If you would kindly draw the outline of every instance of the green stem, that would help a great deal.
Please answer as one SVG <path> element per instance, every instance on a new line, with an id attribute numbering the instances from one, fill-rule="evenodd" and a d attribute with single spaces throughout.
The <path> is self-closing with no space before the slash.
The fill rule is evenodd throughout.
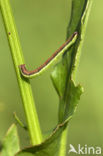
<path id="1" fill-rule="evenodd" d="M 20 72 L 18 67 L 20 64 L 24 64 L 24 61 L 22 51 L 19 40 L 15 24 L 14 22 L 12 13 L 9 0 L 0 0 L 0 2 L 1 10 L 4 22 L 5 27 L 7 34 L 8 39 L 11 51 L 13 61 L 15 68 L 16 73 L 18 82 L 20 89 L 22 99 L 24 108 L 27 121 L 29 133 L 31 138 L 31 142 L 34 146 L 34 144 L 38 144 L 42 142 L 42 136 L 40 127 L 36 110 L 32 93 L 31 86 L 29 80 L 27 80 L 21 77 Z"/>
<path id="2" fill-rule="evenodd" d="M 75 66 L 75 70 L 73 70 L 71 74 L 72 80 L 76 81 L 76 72 L 78 67 L 78 63 L 80 59 L 80 54 L 84 39 L 85 35 L 86 27 L 88 19 L 92 4 L 93 1 L 92 0 L 88 0 L 87 4 L 86 5 L 86 9 L 85 9 L 83 14 L 81 18 L 81 24 L 79 29 L 81 29 L 81 33 L 80 36 L 81 34 L 80 38 L 81 38 L 79 42 L 78 46 L 76 50 L 76 54 L 77 56 L 75 61 L 75 65 L 73 61 L 74 59 L 73 57 L 72 62 L 71 64 L 73 65 L 70 67 Z M 66 154 L 66 145 L 67 137 L 68 127 L 67 127 L 62 134 L 60 144 L 60 151 L 59 156 L 65 156 Z M 63 115 L 64 117 L 63 113 L 65 113 L 61 110 L 63 110 L 62 106 L 63 108 L 64 103 L 61 102 L 60 109 L 62 112 L 60 112 L 59 117 L 59 122 L 63 121 Z M 76 3 L 76 0 L 75 0 L 71 2 L 75 3 L 74 2 Z"/>
<path id="3" fill-rule="evenodd" d="M 67 132 L 68 132 L 66 127 L 62 134 L 60 142 L 60 145 L 59 156 L 65 156 L 66 154 L 66 146 L 67 142 L 66 144 L 67 140 Z"/>

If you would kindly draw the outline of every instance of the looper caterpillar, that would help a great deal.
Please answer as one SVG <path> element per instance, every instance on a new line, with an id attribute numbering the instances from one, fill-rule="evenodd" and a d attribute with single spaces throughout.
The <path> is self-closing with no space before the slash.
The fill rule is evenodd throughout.
<path id="1" fill-rule="evenodd" d="M 74 44 L 77 38 L 77 32 L 74 32 L 72 36 L 58 49 L 53 53 L 51 57 L 50 57 L 41 65 L 37 68 L 31 71 L 28 71 L 26 68 L 25 64 L 23 64 L 19 65 L 20 70 L 22 75 L 26 78 L 32 78 L 37 76 L 44 72 L 47 68 L 55 62 L 72 44 Z"/>

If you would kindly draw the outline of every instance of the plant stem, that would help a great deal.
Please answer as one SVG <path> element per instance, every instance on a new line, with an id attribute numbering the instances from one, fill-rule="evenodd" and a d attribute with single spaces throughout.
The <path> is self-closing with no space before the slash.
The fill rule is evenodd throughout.
<path id="1" fill-rule="evenodd" d="M 9 43 L 9 44 L 11 51 L 13 61 L 16 73 L 19 86 L 22 99 L 25 113 L 27 121 L 29 133 L 30 135 L 32 145 L 41 143 L 42 141 L 42 136 L 40 127 L 37 114 L 33 97 L 31 87 L 29 80 L 22 78 L 18 67 L 20 64 L 24 64 L 24 60 L 21 47 L 19 40 L 18 35 L 15 24 L 14 22 L 12 13 L 9 0 L 0 0 L 0 5 L 2 14 L 5 27 Z"/>
<path id="2" fill-rule="evenodd" d="M 76 81 L 76 72 L 78 67 L 78 63 L 80 58 L 80 54 L 83 43 L 83 42 L 85 35 L 86 27 L 88 19 L 92 4 L 93 1 L 92 0 L 88 0 L 86 6 L 86 7 L 84 11 L 84 17 L 85 17 L 83 22 L 82 20 L 83 16 L 81 16 L 81 25 L 79 25 L 83 28 L 81 30 L 81 34 L 80 34 L 82 39 L 83 40 L 79 42 L 78 49 L 75 49 L 78 51 L 75 53 L 78 53 L 78 58 L 76 57 L 75 65 L 75 69 L 71 74 L 72 80 Z M 60 151 L 59 156 L 65 156 L 66 154 L 66 145 L 67 139 L 68 127 L 67 127 L 62 134 L 60 144 Z M 63 119 L 62 115 L 60 119 L 59 117 L 60 122 L 59 120 L 60 123 Z M 74 63 L 72 60 L 72 65 L 73 67 L 73 63 Z M 77 2 L 75 1 L 77 0 L 73 1 L 71 2 Z"/>
<path id="3" fill-rule="evenodd" d="M 59 156 L 65 156 L 66 155 L 66 151 L 67 137 L 67 131 L 68 133 L 67 128 L 65 128 L 63 132 L 61 137 L 60 144 Z"/>

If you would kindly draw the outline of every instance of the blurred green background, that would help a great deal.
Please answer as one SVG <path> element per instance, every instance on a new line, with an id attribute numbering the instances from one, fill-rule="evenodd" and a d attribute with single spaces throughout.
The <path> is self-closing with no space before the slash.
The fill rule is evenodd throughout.
<path id="1" fill-rule="evenodd" d="M 84 87 L 85 91 L 80 100 L 77 111 L 74 116 L 69 125 L 68 134 L 68 140 L 67 149 L 68 151 L 70 142 L 75 148 L 79 144 L 83 145 L 87 144 L 89 146 L 99 146 L 103 147 L 103 124 L 102 126 L 103 118 L 103 64 L 103 30 L 103 10 L 102 8 L 103 4 L 103 0 L 95 1 L 94 0 L 88 24 L 84 44 L 82 49 L 82 53 L 79 67 L 77 75 L 77 82 L 81 83 Z M 20 39 L 26 63 L 31 70 L 36 67 L 42 63 L 65 41 L 66 35 L 66 31 L 70 15 L 71 0 L 42 0 L 44 1 L 36 0 L 31 0 L 27 1 L 23 0 L 11 0 L 11 3 Z M 0 69 L 0 131 L 0 140 L 2 140 L 7 130 L 11 124 L 15 122 L 13 115 L 15 111 L 20 118 L 25 124 L 25 118 L 18 86 L 10 52 L 4 28 L 1 13 L 0 15 Z M 39 77 L 35 79 L 31 80 L 32 89 L 35 100 L 38 113 L 42 130 L 45 134 L 53 128 L 54 128 L 57 122 L 58 102 L 58 97 L 50 79 L 50 73 L 51 69 Z M 18 129 L 21 140 L 21 146 L 23 147 L 28 144 L 28 134 L 23 129 L 18 126 Z"/>

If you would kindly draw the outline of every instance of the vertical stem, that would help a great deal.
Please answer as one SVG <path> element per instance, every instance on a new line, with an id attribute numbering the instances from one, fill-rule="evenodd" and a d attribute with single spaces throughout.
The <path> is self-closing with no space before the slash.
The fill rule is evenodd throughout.
<path id="1" fill-rule="evenodd" d="M 75 69 L 71 74 L 72 80 L 74 80 L 75 82 L 76 78 L 76 73 L 78 66 L 77 67 L 78 63 L 78 62 L 80 58 L 80 54 L 83 42 L 85 35 L 86 27 L 89 15 L 91 8 L 92 2 L 93 2 L 92 0 L 88 0 L 86 6 L 86 7 L 83 14 L 81 18 L 81 23 L 80 27 L 83 27 L 81 28 L 81 32 L 80 36 L 81 35 L 80 37 L 83 39 L 81 40 L 80 41 L 78 47 L 76 50 L 77 50 L 76 55 L 78 54 L 78 58 L 76 57 L 75 65 Z M 66 147 L 67 137 L 68 127 L 67 127 L 62 134 L 61 139 L 60 145 L 60 149 L 59 156 L 65 156 L 66 154 Z M 59 115 L 59 120 L 60 120 L 59 122 L 63 121 L 63 114 L 62 116 L 63 112 L 60 117 Z M 61 102 L 60 104 L 62 104 L 62 107 L 64 103 Z M 72 65 L 73 67 L 73 63 L 74 63 L 72 60 Z M 85 17 L 83 20 L 83 16 Z M 61 108 L 60 108 L 61 110 L 63 109 Z M 73 2 L 73 0 L 71 1 Z M 77 0 L 74 0 L 75 1 Z"/>
<path id="2" fill-rule="evenodd" d="M 38 144 L 42 142 L 42 136 L 40 127 L 37 114 L 33 97 L 31 87 L 29 80 L 27 80 L 21 77 L 20 72 L 18 67 L 20 64 L 24 64 L 24 61 L 21 47 L 18 36 L 15 24 L 14 22 L 12 13 L 9 0 L 0 0 L 0 5 L 3 19 L 7 35 L 9 43 L 9 44 L 11 51 L 13 61 L 16 73 L 19 86 L 22 99 L 23 104 L 26 117 L 28 126 L 29 132 L 31 138 L 31 142 L 34 146 L 34 144 Z"/>
<path id="3" fill-rule="evenodd" d="M 69 129 L 65 128 L 63 132 L 61 137 L 60 144 L 59 156 L 65 156 L 66 155 L 66 151 L 67 137 L 67 130 Z"/>

